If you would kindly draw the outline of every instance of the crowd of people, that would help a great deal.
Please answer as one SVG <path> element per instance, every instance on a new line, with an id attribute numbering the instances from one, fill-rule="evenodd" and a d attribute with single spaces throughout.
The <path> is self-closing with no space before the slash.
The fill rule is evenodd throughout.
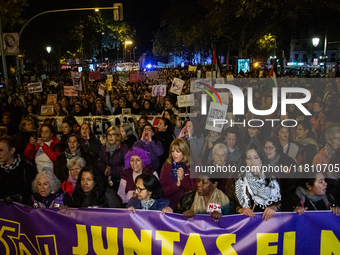
<path id="1" fill-rule="evenodd" d="M 271 115 L 271 119 L 288 119 L 297 121 L 296 127 L 286 127 L 277 122 L 274 127 L 266 124 L 261 127 L 247 127 L 240 125 L 225 128 L 220 132 L 203 129 L 205 118 L 200 115 L 200 101 L 196 98 L 193 107 L 178 107 L 176 94 L 169 93 L 173 78 L 180 78 L 185 81 L 182 92 L 183 96 L 190 93 L 190 78 L 196 78 L 196 72 L 174 69 L 163 69 L 158 72 L 160 78 L 122 85 L 117 74 L 113 74 L 112 87 L 107 88 L 104 96 L 97 95 L 100 82 L 85 81 L 84 90 L 76 97 L 63 97 L 63 86 L 71 84 L 70 74 L 66 73 L 43 80 L 43 92 L 29 94 L 25 83 L 7 95 L 5 91 L 1 91 L 0 156 L 0 198 L 9 202 L 19 197 L 21 202 L 34 208 L 81 207 L 127 208 L 136 213 L 136 209 L 183 213 L 188 219 L 197 214 L 209 214 L 216 222 L 224 215 L 239 213 L 253 218 L 255 212 L 263 212 L 262 219 L 269 220 L 277 211 L 289 211 L 301 214 L 307 210 L 330 210 L 336 215 L 340 215 L 340 185 L 336 170 L 317 172 L 312 176 L 298 178 L 288 170 L 284 178 L 262 171 L 262 165 L 281 166 L 294 166 L 301 171 L 306 166 L 330 165 L 334 167 L 340 163 L 340 113 L 339 100 L 340 84 L 326 80 L 325 86 L 320 86 L 317 79 L 301 82 L 296 79 L 286 79 L 280 86 L 287 87 L 300 86 L 310 90 L 312 97 L 305 107 L 314 115 L 306 116 L 294 105 L 289 105 L 287 115 L 281 115 L 279 110 Z M 89 122 L 78 123 L 75 116 L 106 116 L 122 114 L 123 108 L 130 108 L 135 124 L 125 123 L 107 128 L 104 143 L 94 134 Z M 226 178 L 213 178 L 211 174 L 203 173 L 196 178 L 190 178 L 190 172 L 194 170 L 192 165 L 209 164 L 217 166 L 234 166 L 238 170 L 242 166 L 249 166 L 252 171 L 244 173 L 238 172 Z M 252 84 L 253 73 L 242 75 L 250 81 L 241 88 L 254 87 L 253 104 L 256 109 L 270 109 L 272 105 L 271 87 Z M 54 106 L 55 116 L 63 116 L 62 128 L 58 131 L 55 117 L 40 118 L 40 106 L 47 104 L 47 94 L 57 94 L 58 101 Z M 152 85 L 158 85 L 161 79 L 165 80 L 167 87 L 167 97 L 151 97 Z M 149 123 L 148 115 L 162 115 L 158 123 Z M 242 116 L 234 116 L 235 120 L 250 119 L 254 116 L 248 111 Z M 184 118 L 181 113 L 196 113 L 198 117 Z M 230 92 L 228 112 L 232 112 L 233 98 Z M 227 70 L 222 70 L 221 77 L 230 75 Z M 58 87 L 50 86 L 52 80 L 58 83 Z"/>

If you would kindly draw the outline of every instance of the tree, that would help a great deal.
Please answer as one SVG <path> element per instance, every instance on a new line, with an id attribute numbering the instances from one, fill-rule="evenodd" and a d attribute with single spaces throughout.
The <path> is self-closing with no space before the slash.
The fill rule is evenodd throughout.
<path id="1" fill-rule="evenodd" d="M 25 0 L 1 0 L 0 9 L 0 15 L 2 26 L 4 30 L 12 31 L 17 25 L 22 25 L 25 21 L 22 17 L 21 15 L 24 10 L 24 7 L 28 6 L 27 5 L 27 1 Z"/>

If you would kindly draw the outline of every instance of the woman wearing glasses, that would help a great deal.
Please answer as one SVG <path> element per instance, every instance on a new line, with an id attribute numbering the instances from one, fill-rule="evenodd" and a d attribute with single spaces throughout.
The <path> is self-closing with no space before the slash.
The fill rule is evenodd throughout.
<path id="1" fill-rule="evenodd" d="M 124 160 L 125 156 L 128 151 L 128 148 L 126 144 L 122 142 L 122 137 L 120 132 L 119 127 L 115 126 L 116 127 L 112 127 L 108 128 L 106 132 L 106 142 L 101 148 L 99 153 L 98 166 L 99 170 L 108 178 L 109 185 L 114 187 L 112 188 L 117 192 L 119 185 L 121 172 L 123 171 L 124 167 Z"/>
<path id="2" fill-rule="evenodd" d="M 136 213 L 136 209 L 151 210 L 155 210 L 162 211 L 162 214 L 165 214 L 166 212 L 171 213 L 174 211 L 171 209 L 169 200 L 163 198 L 163 191 L 160 183 L 158 179 L 154 175 L 149 173 L 138 175 L 135 181 L 135 192 L 136 196 L 131 198 L 128 202 L 127 208 L 133 210 L 134 213 Z"/>

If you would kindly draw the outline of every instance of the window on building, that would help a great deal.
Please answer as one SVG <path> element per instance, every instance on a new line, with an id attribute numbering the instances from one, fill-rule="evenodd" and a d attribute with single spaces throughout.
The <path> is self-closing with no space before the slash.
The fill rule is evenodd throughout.
<path id="1" fill-rule="evenodd" d="M 335 62 L 335 53 L 331 53 L 331 60 L 329 61 L 334 62 Z"/>
<path id="2" fill-rule="evenodd" d="M 307 62 L 307 54 L 303 54 L 303 61 L 301 62 Z"/>
<path id="3" fill-rule="evenodd" d="M 299 60 L 299 54 L 295 54 L 294 62 L 298 62 Z"/>

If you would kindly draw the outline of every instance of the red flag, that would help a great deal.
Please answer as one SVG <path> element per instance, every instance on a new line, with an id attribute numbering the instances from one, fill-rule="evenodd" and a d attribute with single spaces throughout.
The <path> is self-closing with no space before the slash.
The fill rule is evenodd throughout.
<path id="1" fill-rule="evenodd" d="M 272 67 L 272 69 L 270 71 L 269 76 L 273 81 L 272 87 L 278 87 L 276 76 L 275 72 L 274 71 L 275 62 L 274 60 Z"/>

